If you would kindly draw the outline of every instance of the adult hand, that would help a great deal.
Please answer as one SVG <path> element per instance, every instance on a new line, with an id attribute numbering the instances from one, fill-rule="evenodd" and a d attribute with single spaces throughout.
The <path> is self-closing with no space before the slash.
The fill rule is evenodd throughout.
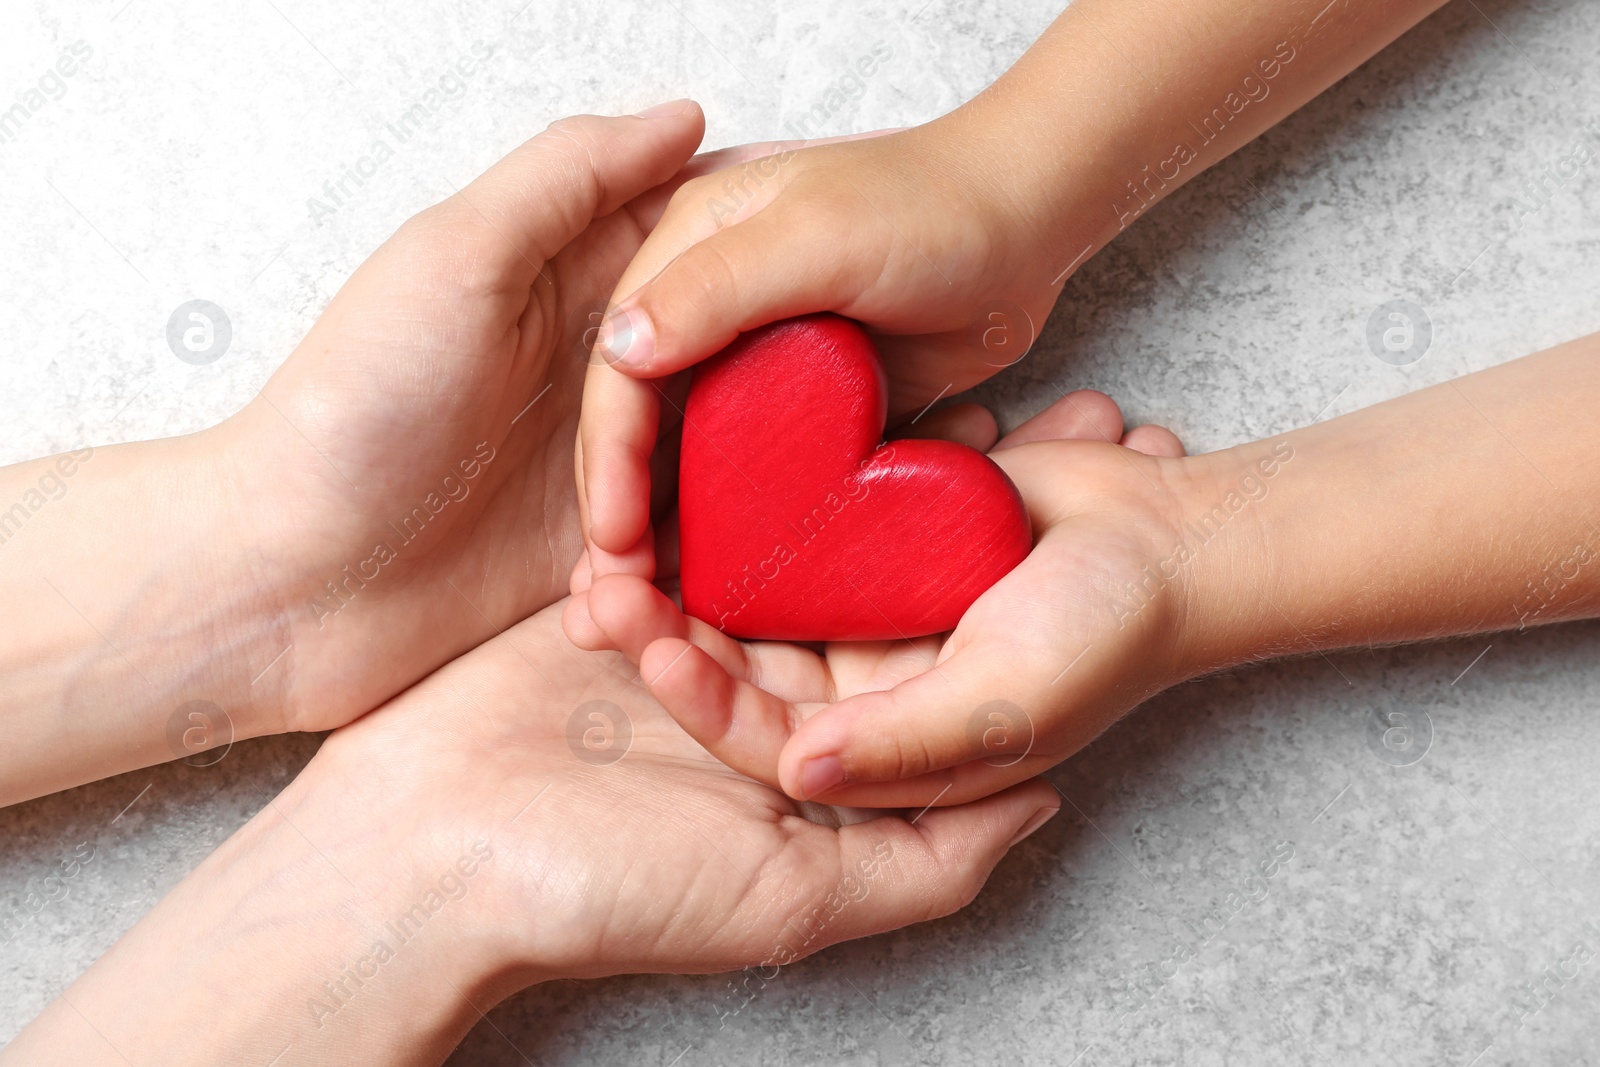
<path id="1" fill-rule="evenodd" d="M 245 409 L 213 429 L 182 438 L 102 449 L 0 470 L 0 500 L 61 497 L 32 519 L 20 505 L 0 523 L 0 596 L 11 610 L 0 646 L 0 696 L 12 742 L 0 762 L 0 802 L 9 802 L 228 741 L 277 731 L 331 729 L 368 710 L 466 649 L 559 597 L 580 547 L 572 473 L 577 407 L 592 333 L 611 289 L 678 183 L 700 171 L 685 166 L 704 124 L 697 107 L 682 101 L 646 117 L 578 117 L 557 122 L 447 200 L 410 220 L 354 273 L 288 360 Z"/>
<path id="2" fill-rule="evenodd" d="M 780 966 L 833 943 L 944 915 L 968 903 L 1007 849 L 1053 814 L 1060 801 L 1049 784 L 1033 781 L 968 806 L 889 815 L 801 804 L 733 772 L 701 749 L 637 686 L 621 656 L 580 652 L 565 641 L 554 606 L 466 655 L 372 714 L 333 734 L 295 782 L 195 871 L 9 1046 L 16 1062 L 268 1063 L 437 1063 L 493 1002 L 536 981 L 631 972 L 708 972 L 755 966 L 768 981 Z M 743 1006 L 730 998 L 707 1007 L 707 1025 Z M 218 988 L 249 1010 L 214 1011 Z"/>

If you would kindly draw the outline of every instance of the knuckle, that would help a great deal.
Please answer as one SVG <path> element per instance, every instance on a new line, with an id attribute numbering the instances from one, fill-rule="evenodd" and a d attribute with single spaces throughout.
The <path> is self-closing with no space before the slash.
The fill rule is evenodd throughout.
<path id="1" fill-rule="evenodd" d="M 784 156 L 762 157 L 699 176 L 685 183 L 674 196 L 672 203 L 682 212 L 692 211 L 703 220 L 703 224 L 719 229 L 738 223 L 769 203 L 786 188 L 788 177 Z"/>
<path id="2" fill-rule="evenodd" d="M 506 239 L 470 207 L 453 199 L 418 215 L 420 240 L 413 262 L 417 277 L 426 277 L 470 298 L 496 295 L 506 290 L 511 280 L 504 267 Z"/>
<path id="3" fill-rule="evenodd" d="M 575 115 L 557 119 L 533 139 L 533 143 L 550 146 L 571 154 L 576 160 L 591 164 L 599 157 L 599 118 L 591 115 Z"/>
<path id="4" fill-rule="evenodd" d="M 973 878 L 964 875 L 946 879 L 943 889 L 943 898 L 940 902 L 941 910 L 930 918 L 939 918 L 952 914 L 965 908 L 973 902 L 979 892 L 982 883 Z"/>
<path id="5" fill-rule="evenodd" d="M 660 276 L 653 287 L 659 295 L 670 286 L 671 296 L 660 302 L 670 306 L 681 301 L 703 313 L 721 306 L 736 288 L 737 272 L 721 241 L 707 240 L 694 245 L 677 258 Z M 665 316 L 652 315 L 659 322 Z"/>
<path id="6" fill-rule="evenodd" d="M 893 777 L 903 779 L 918 776 L 933 769 L 933 757 L 924 737 L 916 733 L 903 731 L 894 738 L 890 750 L 890 768 L 893 772 Z"/>
<path id="7" fill-rule="evenodd" d="M 942 918 L 960 911 L 973 902 L 986 881 L 986 872 L 964 868 L 957 862 L 945 860 L 928 890 L 924 905 L 926 920 L 932 920 Z"/>

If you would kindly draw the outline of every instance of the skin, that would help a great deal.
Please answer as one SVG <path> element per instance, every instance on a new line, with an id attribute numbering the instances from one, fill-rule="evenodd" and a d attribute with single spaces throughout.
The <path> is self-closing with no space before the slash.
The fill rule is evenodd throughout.
<path id="1" fill-rule="evenodd" d="M 648 528 L 655 396 L 605 402 L 605 391 L 631 381 L 603 358 L 588 388 L 619 423 L 623 448 L 585 422 L 583 527 L 599 542 L 577 564 L 580 597 L 508 629 L 553 596 L 577 549 L 565 482 L 577 375 L 560 354 L 580 345 L 605 292 L 633 293 L 643 281 L 617 279 L 660 203 L 613 210 L 671 177 L 700 133 L 698 110 L 683 105 L 614 143 L 587 120 L 559 127 L 498 180 L 471 188 L 409 227 L 356 277 L 319 327 L 245 414 L 192 444 L 189 439 L 97 451 L 66 494 L 5 545 L 7 692 L 0 704 L 17 735 L 0 773 L 6 800 L 24 797 L 172 754 L 163 749 L 168 710 L 203 695 L 236 712 L 236 736 L 336 725 L 428 677 L 334 736 L 300 780 L 185 882 L 3 1054 L 21 1062 L 438 1062 L 480 1010 L 512 989 L 549 978 L 656 969 L 720 969 L 770 959 L 786 922 L 887 840 L 895 861 L 804 950 L 957 907 L 1055 804 L 1043 783 L 1004 787 L 1071 750 L 1143 695 L 1179 676 L 1259 656 L 1593 614 L 1596 569 L 1581 561 L 1595 466 L 1572 461 L 1572 438 L 1592 412 L 1596 345 L 1526 360 L 1521 372 L 1295 437 L 1294 464 L 1130 618 L 1109 594 L 1168 560 L 1186 522 L 1205 514 L 1261 457 L 1241 452 L 1178 460 L 1171 440 L 1147 428 L 1124 436 L 1106 401 L 1074 393 L 1081 410 L 996 457 L 1025 490 L 1041 545 L 1027 563 L 1035 582 L 947 641 L 916 648 L 712 649 L 702 653 L 673 635 L 617 637 L 644 661 L 646 681 L 704 749 L 669 724 L 615 656 L 580 656 L 556 632 L 557 611 L 592 636 L 606 621 L 601 583 L 646 594 L 657 554 Z M 875 214 L 885 203 L 951 203 L 952 210 L 907 212 L 891 240 L 858 203 L 840 213 L 863 221 L 864 272 L 887 306 L 922 288 L 925 311 L 945 313 L 951 288 L 1017 304 L 1041 320 L 1073 264 L 995 235 L 1044 232 L 1067 250 L 1104 244 L 1106 193 L 1089 161 L 1160 159 L 1172 92 L 1205 104 L 1310 6 L 1151 5 L 1146 19 L 1097 0 L 1077 5 L 1007 81 L 957 114 L 960 137 L 816 153 L 815 203 L 840 198 L 838 181 L 857 177 Z M 1191 175 L 1364 59 L 1434 4 L 1337 4 L 1315 44 L 1188 169 Z M 890 346 L 898 409 L 998 369 L 973 324 L 837 303 L 906 343 Z M 402 915 L 480 840 L 493 853 L 460 897 L 430 919 L 424 933 L 318 1028 L 304 1001 L 370 947 L 374 924 Z M 466 498 L 453 502 L 381 581 L 365 586 L 330 620 L 308 606 L 404 514 L 486 441 L 496 450 Z M 753 325 L 809 279 L 779 274 L 769 295 L 714 275 L 721 250 L 663 306 L 727 307 Z M 632 322 L 639 347 L 603 329 L 601 354 L 647 356 L 632 373 L 667 374 L 718 347 L 716 329 L 679 320 L 680 338 L 702 338 L 700 355 L 672 356 L 673 330 L 663 313 Z M 571 737 L 572 712 L 589 699 L 610 699 L 632 720 L 634 747 L 599 771 Z M 846 781 L 829 800 L 942 805 L 911 819 L 797 804 L 762 781 L 806 795 L 807 767 L 831 758 Z M 973 750 L 971 697 L 1013 699 L 1035 719 L 1028 747 L 1009 735 Z M 920 218 L 957 215 L 955 204 L 994 225 L 923 234 Z M 1090 145 L 1077 172 L 1024 144 Z M 1116 41 L 1154 42 L 1152 65 L 1131 76 Z M 215 1010 L 214 988 L 282 1010 L 226 1014 Z M 941 416 L 962 440 L 993 439 L 979 415 Z M 47 472 L 11 467 L 0 483 L 17 500 Z M 1054 93 L 1018 140 L 1021 117 L 1006 101 Z M 547 411 L 513 422 L 547 382 Z M 1035 611 L 1037 633 L 1020 642 L 1016 611 Z M 500 637 L 430 676 L 429 671 L 496 631 Z M 659 600 L 633 619 L 673 624 Z M 756 872 L 743 892 L 718 864 Z M 962 772 L 973 756 L 1024 758 Z M 918 152 L 933 163 L 913 173 L 903 162 Z"/>
<path id="2" fill-rule="evenodd" d="M 248 638 L 290 613 L 306 582 L 371 538 L 368 524 L 441 483 L 447 464 L 489 434 L 497 453 L 407 555 L 337 612 L 320 639 L 281 621 L 298 650 L 274 697 L 229 700 L 240 734 L 340 725 L 297 779 L 190 875 L 0 1054 L 0 1062 L 36 1064 L 438 1064 L 495 1001 L 538 982 L 630 972 L 706 972 L 753 966 L 770 982 L 781 965 L 836 942 L 947 914 L 971 899 L 1001 856 L 1055 813 L 1059 800 L 1049 784 L 1035 781 L 964 808 L 890 814 L 800 803 L 717 762 L 650 698 L 623 657 L 576 650 L 560 631 L 560 586 L 580 550 L 572 462 L 587 317 L 565 314 L 608 292 L 676 183 L 727 154 L 682 168 L 702 132 L 699 110 L 679 104 L 651 117 L 567 119 L 528 143 L 452 200 L 413 219 L 356 274 L 256 404 L 213 434 L 97 451 L 66 477 L 70 488 L 2 547 L 9 623 L 2 680 L 11 748 L 0 762 L 0 789 L 11 800 L 163 757 L 164 680 L 192 660 L 196 677 L 232 678 L 255 648 Z M 83 612 L 75 625 L 25 626 L 56 595 L 41 578 L 70 593 Z M 8 489 L 37 483 L 44 466 L 1 471 Z M 708 1024 L 742 1005 L 733 997 L 708 1009 Z"/>
<path id="3" fill-rule="evenodd" d="M 580 547 L 572 473 L 578 403 L 589 345 L 607 295 L 682 180 L 769 150 L 761 145 L 689 159 L 704 129 L 700 109 L 681 101 L 652 118 L 563 119 L 447 201 L 415 216 L 361 266 L 253 402 L 218 426 L 186 437 L 114 446 L 0 468 L 0 709 L 9 742 L 0 756 L 0 803 L 10 803 L 180 755 L 168 724 L 197 744 L 237 738 L 341 726 L 561 595 Z M 189 725 L 177 709 L 196 700 L 212 703 L 228 717 L 213 729 Z M 373 551 L 382 541 L 395 555 L 383 563 Z M 20 521 L 3 509 L 21 503 Z"/>
<path id="4" fill-rule="evenodd" d="M 858 805 L 961 803 L 1037 774 L 1077 751 L 1141 700 L 1187 678 L 1270 657 L 1529 627 L 1600 614 L 1600 432 L 1591 416 L 1600 399 L 1600 335 L 1596 335 L 1272 439 L 1201 456 L 1145 455 L 1110 442 L 1121 429 L 1109 400 L 1095 416 L 1087 394 L 1077 394 L 1083 425 L 1098 426 L 1106 439 L 1031 440 L 1028 426 L 991 453 L 1018 485 L 1034 522 L 1036 547 L 1024 563 L 977 600 L 951 635 L 891 646 L 832 645 L 821 654 L 786 643 L 740 643 L 681 613 L 667 597 L 636 576 L 613 574 L 598 578 L 582 605 L 600 640 L 635 657 L 652 692 L 696 738 L 731 765 L 792 795 Z M 995 721 L 992 701 L 1006 701 L 1018 711 Z M 862 671 L 863 663 L 892 661 L 896 670 Z"/>
<path id="5" fill-rule="evenodd" d="M 192 873 L 0 1053 L 0 1063 L 35 1064 L 438 1064 L 496 1001 L 543 981 L 631 972 L 697 973 L 754 967 L 762 981 L 780 980 L 778 966 L 831 944 L 944 915 L 970 901 L 1005 851 L 1053 814 L 1060 800 L 1046 782 L 1029 783 L 972 805 L 904 817 L 803 805 L 732 771 L 701 749 L 634 682 L 620 657 L 578 652 L 561 636 L 558 606 L 512 628 L 357 722 L 334 733 L 295 781 Z M 594 762 L 570 723 L 575 709 L 592 700 L 610 700 L 631 720 L 631 746 L 613 763 Z M 731 993 L 705 1007 L 707 1027 L 743 1006 Z M 399 936 L 389 927 L 421 902 L 434 910 Z"/>
<path id="6" fill-rule="evenodd" d="M 719 350 L 743 330 L 796 314 L 832 310 L 860 321 L 876 335 L 889 376 L 891 418 L 904 417 L 988 378 L 1024 355 L 1074 269 L 1165 196 L 1302 105 L 1440 5 L 1436 0 L 1079 0 L 989 89 L 949 114 L 921 126 L 842 144 L 792 149 L 686 183 L 617 285 L 586 386 L 581 431 L 581 475 L 588 554 L 573 589 L 606 572 L 645 574 L 652 562 L 650 526 L 653 483 L 670 474 L 671 457 L 650 469 L 657 437 L 676 428 L 680 372 Z M 1179 142 L 1191 151 L 1174 160 Z"/>
<path id="7" fill-rule="evenodd" d="M 712 751 L 796 796 L 848 797 L 854 803 L 956 802 L 1019 779 L 1066 757 L 1139 700 L 1193 673 L 1297 647 L 1285 636 L 1263 646 L 1247 631 L 1229 655 L 1191 656 L 1197 609 L 1177 594 L 1199 568 L 1156 583 L 1107 634 L 1102 618 L 1121 589 L 1170 557 L 1188 512 L 1231 490 L 1249 456 L 1171 466 L 1118 449 L 1121 418 L 1106 410 L 1102 441 L 1049 447 L 1058 468 L 1027 447 L 999 454 L 1033 510 L 1037 548 L 1021 567 L 977 602 L 948 639 L 917 642 L 903 654 L 919 665 L 881 695 L 861 692 L 850 664 L 859 652 L 738 645 L 687 620 L 644 583 L 657 572 L 654 524 L 675 457 L 671 445 L 684 372 L 748 328 L 786 316 L 830 309 L 860 320 L 877 335 L 890 380 L 892 413 L 906 414 L 988 377 L 1022 356 L 1074 268 L 1172 191 L 1296 109 L 1439 6 L 1439 1 L 1084 0 L 1071 6 L 997 84 L 950 114 L 925 125 L 847 144 L 789 151 L 684 185 L 619 282 L 586 384 L 579 459 L 587 552 L 574 570 L 567 630 L 584 647 L 622 649 L 637 661 L 659 697 Z M 981 707 L 1002 699 L 1019 709 L 1004 730 L 983 729 Z M 1010 763 L 995 754 L 1020 743 L 1028 755 Z M 1441 615 L 1420 631 L 1455 632 Z M 690 704 L 689 694 L 715 691 L 719 700 Z M 1273 555 L 1239 563 L 1278 569 Z M 1197 592 L 1235 599 L 1236 589 Z"/>

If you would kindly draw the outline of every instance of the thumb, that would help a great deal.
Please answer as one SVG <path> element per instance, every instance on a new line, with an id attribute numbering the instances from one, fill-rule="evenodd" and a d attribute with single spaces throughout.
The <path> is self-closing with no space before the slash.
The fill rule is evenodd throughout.
<path id="1" fill-rule="evenodd" d="M 862 234 L 845 211 L 806 208 L 803 197 L 781 196 L 749 213 L 758 202 L 723 193 L 720 183 L 730 185 L 736 195 L 748 185 L 752 196 L 776 197 L 776 192 L 761 189 L 759 176 L 746 182 L 725 175 L 760 175 L 763 164 L 775 168 L 766 182 L 776 185 L 782 154 L 689 182 L 678 195 L 617 288 L 627 295 L 610 311 L 599 332 L 601 355 L 619 370 L 636 377 L 655 378 L 684 369 L 724 348 L 740 333 L 772 321 L 818 311 L 842 310 L 874 279 L 882 267 L 881 256 L 862 252 Z"/>
<path id="2" fill-rule="evenodd" d="M 1036 774 L 1054 761 L 1044 751 L 1049 715 L 1050 677 L 1022 665 L 1045 662 L 1037 649 L 1019 657 L 1015 640 L 981 642 L 969 646 L 927 671 L 886 690 L 859 694 L 817 712 L 788 737 L 778 759 L 778 779 L 791 797 L 849 805 L 896 806 L 958 803 Z"/>
<path id="3" fill-rule="evenodd" d="M 801 943 L 789 947 L 795 959 L 833 943 L 879 933 L 947 915 L 965 906 L 976 896 L 1003 855 L 1057 812 L 1061 801 L 1050 783 L 1038 778 L 968 804 L 927 810 L 907 818 L 887 816 L 840 827 L 838 837 L 840 878 L 832 893 L 826 894 L 808 912 L 792 918 L 785 929 Z M 813 871 L 824 865 L 811 861 L 806 866 Z"/>
<path id="4" fill-rule="evenodd" d="M 641 193 L 671 178 L 692 154 L 704 132 L 704 116 L 697 104 L 682 99 L 627 117 L 576 116 L 557 120 L 454 195 L 425 214 L 437 218 L 461 250 L 451 257 L 497 286 L 530 285 L 545 263 L 586 228 L 594 218 L 611 213 Z"/>

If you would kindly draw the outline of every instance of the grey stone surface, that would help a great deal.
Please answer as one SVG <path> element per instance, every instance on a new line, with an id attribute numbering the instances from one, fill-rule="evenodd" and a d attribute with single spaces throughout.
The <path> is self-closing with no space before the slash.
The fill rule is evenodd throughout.
<path id="1" fill-rule="evenodd" d="M 1593 968 L 1585 969 L 1524 1023 L 1512 998 L 1566 957 L 1600 909 L 1600 812 L 1586 793 L 1600 749 L 1600 624 L 1285 662 L 1192 683 L 1156 699 L 1051 775 L 1068 799 L 1061 815 L 1007 859 L 973 907 L 945 921 L 834 949 L 787 969 L 736 1015 L 728 978 L 645 977 L 547 986 L 510 1000 L 474 1031 L 452 1063 L 813 1064 L 1569 1064 L 1600 1061 Z M 711 145 L 775 136 L 879 39 L 895 58 L 827 122 L 831 133 L 923 121 L 978 91 L 1024 49 L 1058 8 L 1045 0 L 809 4 L 425 2 L 382 8 L 372 3 L 16 0 L 0 9 L 0 106 L 28 88 L 80 39 L 94 55 L 0 152 L 0 462 L 73 446 L 186 432 L 218 420 L 252 395 L 352 269 L 406 215 L 447 193 L 549 120 L 571 111 L 620 111 L 688 93 L 707 105 Z M 1521 184 L 1565 156 L 1600 97 L 1600 4 L 1458 0 L 1304 110 L 1152 212 L 1076 275 L 1034 353 L 978 394 L 1013 424 L 1070 386 L 1105 389 L 1137 420 L 1171 424 L 1197 452 L 1261 437 L 1600 329 L 1592 263 L 1600 240 L 1600 182 L 1589 167 L 1517 229 Z M 0 1034 L 11 1035 L 310 758 L 314 737 L 243 743 L 217 768 L 158 767 L 0 812 L 0 901 L 19 902 L 30 882 L 86 841 L 96 856 L 0 953 Z M 312 222 L 306 201 L 366 152 L 383 125 L 480 40 L 495 54 L 436 120 L 331 217 Z M 234 327 L 231 351 L 204 367 L 174 360 L 165 339 L 171 311 L 197 297 L 224 306 Z M 1365 343 L 1369 315 L 1393 298 L 1423 306 L 1434 330 L 1427 355 L 1405 368 L 1376 360 Z M 1409 767 L 1379 761 L 1366 740 L 1373 712 L 1430 721 L 1432 748 Z M 1284 841 L 1294 853 L 1265 884 L 1246 880 Z M 1176 971 L 1166 961 L 1183 944 L 1195 951 Z M 1232 912 L 1228 893 L 1258 897 Z"/>

